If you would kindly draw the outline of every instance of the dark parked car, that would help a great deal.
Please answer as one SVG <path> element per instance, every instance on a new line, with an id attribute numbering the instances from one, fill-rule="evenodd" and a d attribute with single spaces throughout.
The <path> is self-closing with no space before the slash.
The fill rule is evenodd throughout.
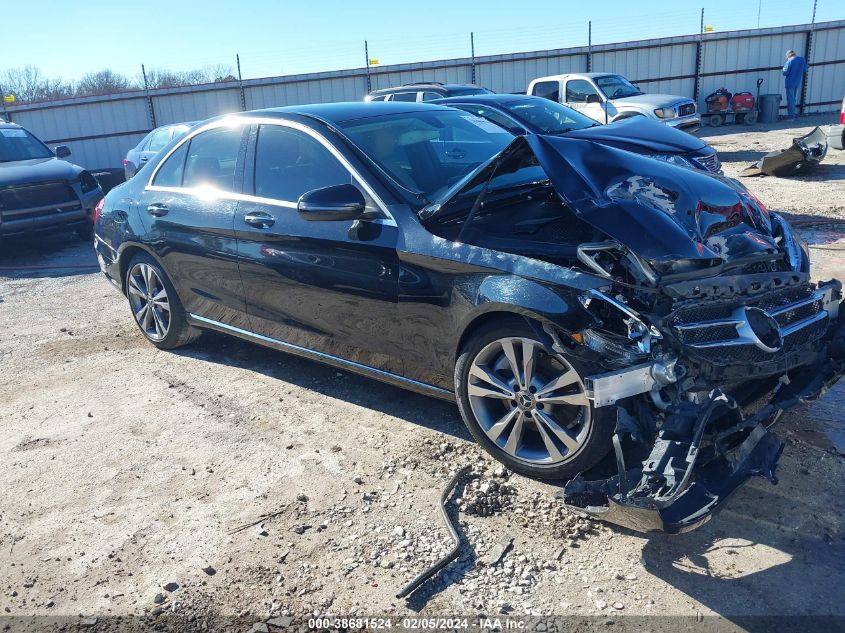
<path id="1" fill-rule="evenodd" d="M 492 94 L 491 90 L 472 84 L 447 84 L 434 82 L 416 83 L 376 90 L 365 97 L 365 101 L 388 101 L 423 102 L 453 96 L 483 94 Z"/>
<path id="2" fill-rule="evenodd" d="M 443 99 L 432 102 L 458 108 L 485 118 L 518 135 L 529 134 L 557 135 L 589 140 L 649 156 L 679 165 L 701 169 L 717 173 L 721 171 L 721 165 L 715 150 L 699 138 L 673 127 L 664 125 L 643 117 L 632 117 L 607 125 L 602 125 L 591 118 L 569 107 L 542 97 L 502 94 L 482 94 Z"/>
<path id="3" fill-rule="evenodd" d="M 39 231 L 74 230 L 83 238 L 90 238 L 92 233 L 92 217 L 95 206 L 104 196 L 96 179 L 86 170 L 65 160 L 71 153 L 67 146 L 61 145 L 52 150 L 26 129 L 16 124 L 0 121 L 0 238 Z"/>
<path id="4" fill-rule="evenodd" d="M 123 163 L 126 181 L 132 178 L 144 165 L 173 139 L 177 138 L 189 130 L 197 121 L 192 122 L 178 123 L 161 126 L 151 131 L 133 148 L 128 151 Z"/>
<path id="5" fill-rule="evenodd" d="M 569 478 L 589 468 L 616 446 L 621 475 L 603 482 L 575 478 L 566 488 L 567 502 L 633 528 L 679 530 L 699 524 L 751 474 L 771 474 L 783 445 L 766 426 L 798 398 L 813 397 L 841 375 L 844 358 L 840 282 L 810 283 L 807 248 L 779 215 L 770 212 L 737 181 L 665 163 L 582 139 L 542 135 L 514 136 L 484 119 L 437 105 L 400 103 L 356 103 L 299 106 L 232 115 L 205 122 L 155 156 L 143 174 L 110 192 L 96 221 L 96 250 L 104 274 L 128 299 L 131 312 L 145 338 L 161 349 L 179 348 L 208 328 L 457 403 L 469 430 L 485 449 L 517 472 L 545 478 Z M 769 403 L 752 415 L 742 408 L 762 398 Z"/>

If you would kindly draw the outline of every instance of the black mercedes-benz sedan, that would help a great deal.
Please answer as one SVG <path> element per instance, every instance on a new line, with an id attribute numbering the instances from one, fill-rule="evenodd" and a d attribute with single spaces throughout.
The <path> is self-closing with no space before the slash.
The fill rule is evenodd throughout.
<path id="1" fill-rule="evenodd" d="M 655 160 L 587 140 L 542 135 L 514 136 L 483 118 L 448 107 L 390 102 L 312 105 L 242 113 L 209 120 L 160 151 L 142 175 L 110 191 L 96 220 L 96 249 L 103 272 L 124 295 L 143 336 L 164 350 L 190 343 L 204 328 L 219 331 L 427 394 L 455 400 L 470 431 L 485 449 L 518 473 L 567 480 L 565 502 L 634 528 L 678 531 L 699 524 L 751 474 L 772 475 L 783 445 L 767 427 L 788 404 L 818 395 L 844 371 L 839 281 L 811 284 L 806 244 L 737 181 Z M 615 449 L 620 474 L 606 481 L 579 475 Z"/>
<path id="2" fill-rule="evenodd" d="M 602 124 L 576 110 L 546 98 L 527 95 L 501 94 L 470 94 L 435 100 L 430 102 L 461 109 L 489 120 L 517 135 L 532 134 L 558 135 L 589 140 L 638 153 L 679 165 L 721 174 L 721 165 L 716 150 L 699 138 L 682 130 L 639 116 L 632 116 L 607 125 Z"/>

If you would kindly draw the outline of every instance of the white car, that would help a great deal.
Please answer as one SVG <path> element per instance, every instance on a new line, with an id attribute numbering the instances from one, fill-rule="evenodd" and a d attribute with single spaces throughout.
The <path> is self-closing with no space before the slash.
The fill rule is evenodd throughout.
<path id="1" fill-rule="evenodd" d="M 695 102 L 689 98 L 672 95 L 644 93 L 621 75 L 606 73 L 571 73 L 537 78 L 529 83 L 527 94 L 551 99 L 577 110 L 601 123 L 609 123 L 627 118 L 641 116 L 655 120 L 691 133 L 700 127 L 700 119 Z"/>

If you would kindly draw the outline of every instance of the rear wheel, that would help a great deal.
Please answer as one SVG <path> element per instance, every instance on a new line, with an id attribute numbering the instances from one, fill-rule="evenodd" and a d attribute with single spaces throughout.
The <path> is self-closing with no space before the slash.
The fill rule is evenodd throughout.
<path id="1" fill-rule="evenodd" d="M 200 330 L 188 324 L 187 315 L 172 284 L 161 266 L 151 257 L 145 254 L 137 254 L 131 261 L 127 269 L 125 284 L 130 307 L 136 323 L 146 338 L 157 347 L 161 349 L 172 349 L 188 344 L 199 336 Z"/>
<path id="2" fill-rule="evenodd" d="M 505 317 L 502 322 L 479 329 L 465 345 L 456 364 L 456 385 L 459 408 L 466 425 L 475 438 L 490 454 L 516 472 L 545 479 L 568 479 L 598 462 L 609 451 L 614 424 L 613 416 L 604 410 L 595 409 L 587 397 L 583 377 L 584 373 L 577 361 L 558 354 L 550 354 L 531 327 L 522 319 Z"/>

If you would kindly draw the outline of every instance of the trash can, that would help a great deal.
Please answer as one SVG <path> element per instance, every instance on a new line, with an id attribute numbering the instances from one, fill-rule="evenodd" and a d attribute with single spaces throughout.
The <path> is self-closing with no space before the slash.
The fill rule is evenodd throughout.
<path id="1" fill-rule="evenodd" d="M 760 96 L 759 110 L 760 109 L 759 121 L 765 123 L 774 122 L 778 121 L 779 111 L 781 98 L 781 94 L 765 94 Z"/>

